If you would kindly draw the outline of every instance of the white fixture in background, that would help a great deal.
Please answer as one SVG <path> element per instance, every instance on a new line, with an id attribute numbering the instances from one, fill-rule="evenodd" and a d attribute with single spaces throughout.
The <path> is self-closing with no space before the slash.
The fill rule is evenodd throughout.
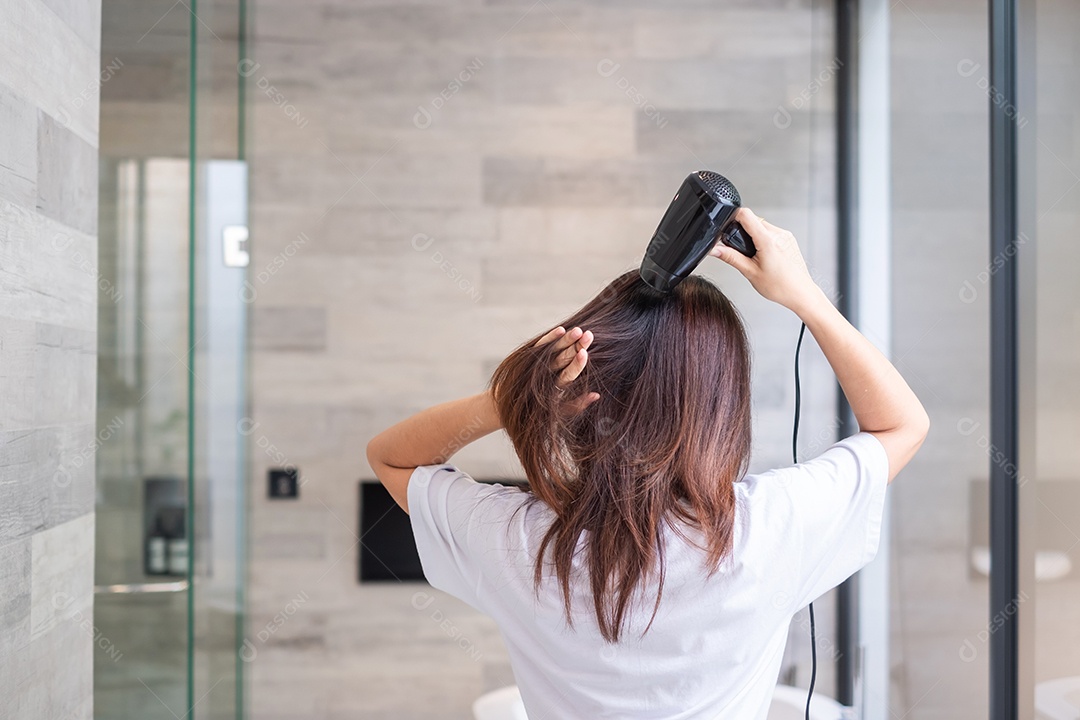
<path id="1" fill-rule="evenodd" d="M 1040 550 L 1035 552 L 1035 580 L 1041 582 L 1059 580 L 1069 575 L 1072 570 L 1072 563 L 1067 553 L 1060 551 Z M 971 552 L 971 564 L 977 573 L 989 577 L 991 565 L 991 556 L 990 549 L 985 546 L 975 546 Z M 1079 716 L 1073 720 L 1080 720 Z"/>
<path id="2" fill-rule="evenodd" d="M 246 246 L 249 236 L 249 228 L 245 225 L 228 225 L 222 228 L 222 238 L 223 260 L 226 267 L 245 267 L 249 266 L 250 256 Z"/>
<path id="3" fill-rule="evenodd" d="M 517 686 L 507 686 L 485 694 L 475 701 L 472 708 L 475 720 L 528 720 Z M 779 684 L 775 689 L 773 701 L 766 720 L 803 720 L 806 700 L 806 690 Z M 815 694 L 811 707 L 811 720 L 845 720 L 844 707 L 831 698 Z M 1059 720 L 1056 716 L 1051 720 Z"/>
<path id="4" fill-rule="evenodd" d="M 1035 703 L 1037 715 L 1037 720 L 1080 720 L 1080 676 L 1074 676 L 1037 683 L 1035 689 Z"/>
<path id="5" fill-rule="evenodd" d="M 485 694 L 474 702 L 472 708 L 475 720 L 528 720 L 517 686 L 507 686 Z"/>

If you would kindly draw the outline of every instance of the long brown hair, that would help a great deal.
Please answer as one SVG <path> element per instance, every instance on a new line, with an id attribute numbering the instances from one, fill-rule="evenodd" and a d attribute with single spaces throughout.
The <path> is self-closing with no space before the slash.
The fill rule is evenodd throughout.
<path id="1" fill-rule="evenodd" d="M 751 446 L 750 359 L 746 334 L 738 311 L 712 282 L 692 275 L 667 294 L 659 293 L 641 281 L 636 270 L 623 274 L 561 325 L 568 330 L 576 326 L 595 334 L 583 374 L 560 392 L 550 366 L 552 346 L 533 347 L 542 334 L 524 343 L 504 360 L 492 375 L 492 387 L 499 415 L 524 468 L 533 500 L 543 500 L 554 512 L 554 520 L 543 539 L 535 562 L 534 583 L 539 593 L 547 551 L 563 592 L 567 622 L 572 625 L 570 577 L 580 536 L 585 535 L 585 553 L 596 618 L 602 637 L 613 643 L 620 638 L 634 593 L 655 571 L 659 583 L 652 618 L 659 608 L 664 580 L 662 524 L 667 523 L 684 538 L 678 519 L 701 531 L 710 574 L 716 571 L 732 545 L 735 505 L 733 484 L 745 473 Z M 601 398 L 579 414 L 567 413 L 565 401 L 594 390 Z"/>

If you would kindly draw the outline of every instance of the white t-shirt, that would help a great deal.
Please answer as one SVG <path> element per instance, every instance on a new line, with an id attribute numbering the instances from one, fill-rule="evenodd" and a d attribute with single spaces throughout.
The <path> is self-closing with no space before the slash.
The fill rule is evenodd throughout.
<path id="1" fill-rule="evenodd" d="M 525 506 L 527 495 L 517 488 L 478 483 L 452 465 L 418 467 L 407 486 L 411 522 L 424 572 L 432 586 L 453 595 L 492 617 L 500 627 L 529 720 L 601 719 L 726 720 L 765 719 L 777 679 L 791 619 L 796 612 L 867 564 L 877 553 L 888 473 L 888 459 L 882 444 L 871 434 L 859 433 L 837 443 L 811 461 L 746 477 L 736 484 L 736 522 L 732 550 L 715 575 L 706 579 L 702 552 L 666 528 L 666 573 L 662 601 L 651 629 L 640 637 L 653 611 L 656 584 L 631 614 L 619 644 L 608 644 L 598 632 L 588 582 L 572 587 L 573 629 L 566 625 L 561 590 L 555 576 L 545 576 L 537 602 L 533 582 L 535 552 L 554 514 L 542 501 Z"/>

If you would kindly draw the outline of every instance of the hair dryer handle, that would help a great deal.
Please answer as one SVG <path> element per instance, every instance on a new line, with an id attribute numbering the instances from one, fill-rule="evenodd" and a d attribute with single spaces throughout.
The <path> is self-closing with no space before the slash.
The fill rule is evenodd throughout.
<path id="1" fill-rule="evenodd" d="M 721 234 L 721 242 L 748 257 L 753 257 L 756 253 L 756 248 L 749 233 L 745 231 L 738 222 L 732 222 Z"/>

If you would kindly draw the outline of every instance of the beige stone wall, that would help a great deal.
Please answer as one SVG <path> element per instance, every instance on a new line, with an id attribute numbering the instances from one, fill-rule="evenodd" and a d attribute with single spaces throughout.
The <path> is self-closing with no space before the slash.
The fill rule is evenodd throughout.
<path id="1" fill-rule="evenodd" d="M 472 698 L 514 680 L 491 621 L 439 594 L 436 606 L 480 653 L 475 660 L 410 600 L 420 585 L 358 586 L 357 481 L 371 476 L 363 450 L 370 436 L 413 411 L 481 389 L 498 361 L 526 337 L 561 320 L 623 270 L 636 266 L 665 207 L 686 173 L 707 167 L 729 174 L 753 209 L 799 234 L 818 276 L 829 286 L 833 273 L 832 79 L 831 16 L 804 3 L 477 3 L 387 4 L 254 0 L 248 73 L 253 307 L 253 406 L 250 634 L 259 631 L 303 592 L 304 599 L 249 665 L 253 717 L 465 718 Z M 701 269 L 730 293 L 748 320 L 755 348 L 755 468 L 788 463 L 792 394 L 791 362 L 798 328 L 796 318 L 758 298 L 741 278 L 712 260 Z M 804 358 L 804 454 L 822 450 L 833 437 L 833 379 L 812 342 Z M 517 476 L 520 471 L 505 441 L 495 436 L 454 458 L 477 477 Z M 298 465 L 303 484 L 296 502 L 266 500 L 266 469 L 283 464 Z M 805 682 L 810 654 L 800 627 L 791 653 Z"/>

